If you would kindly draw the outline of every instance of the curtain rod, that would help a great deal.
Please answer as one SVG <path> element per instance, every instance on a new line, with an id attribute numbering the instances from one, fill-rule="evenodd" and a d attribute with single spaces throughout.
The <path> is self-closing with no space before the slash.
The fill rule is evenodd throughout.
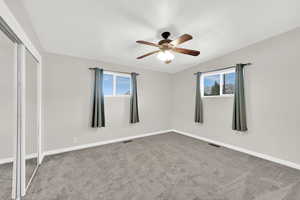
<path id="1" fill-rule="evenodd" d="M 236 66 L 225 67 L 212 70 L 207 71 L 203 71 L 202 73 L 206 73 L 211 72 L 219 71 L 227 69 L 234 68 L 237 66 L 235 65 Z M 252 65 L 252 63 L 244 63 L 246 64 L 242 64 L 245 66 Z M 197 73 L 194 73 L 195 76 Z"/>
<path id="2" fill-rule="evenodd" d="M 129 74 L 130 76 L 131 72 L 124 72 L 111 70 L 107 70 L 103 69 L 104 71 L 117 73 L 124 74 Z M 91 70 L 98 69 L 96 68 L 88 68 Z M 137 75 L 139 75 L 138 72 Z"/>

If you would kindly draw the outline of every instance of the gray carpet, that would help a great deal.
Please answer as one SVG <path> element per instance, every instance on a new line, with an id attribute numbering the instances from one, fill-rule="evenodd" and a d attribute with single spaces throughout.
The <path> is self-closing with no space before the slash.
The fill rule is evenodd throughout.
<path id="1" fill-rule="evenodd" d="M 13 167 L 12 163 L 7 163 L 9 164 L 4 164 L 0 165 L 0 200 L 6 200 L 11 199 L 12 183 L 12 167 Z"/>
<path id="2" fill-rule="evenodd" d="M 300 200 L 300 171 L 289 168 L 224 148 L 218 148 L 210 146 L 206 143 L 173 133 L 133 140 L 131 143 L 119 143 L 106 145 L 99 147 L 52 156 L 46 157 L 27 195 L 26 200 L 136 200 Z"/>
<path id="3" fill-rule="evenodd" d="M 27 159 L 26 162 L 26 186 L 27 186 L 31 178 L 32 177 L 35 170 L 37 166 L 37 158 L 33 158 L 31 159 Z"/>
<path id="4" fill-rule="evenodd" d="M 12 193 L 12 177 L 13 163 L 6 163 L 8 164 L 4 164 L 0 165 L 0 200 L 7 200 L 11 199 Z M 37 163 L 37 159 L 29 159 L 27 160 L 26 161 L 26 186 L 36 167 Z"/>

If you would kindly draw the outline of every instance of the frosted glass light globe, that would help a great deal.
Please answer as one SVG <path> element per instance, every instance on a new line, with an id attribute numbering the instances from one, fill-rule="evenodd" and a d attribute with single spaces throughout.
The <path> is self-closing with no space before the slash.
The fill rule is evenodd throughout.
<path id="1" fill-rule="evenodd" d="M 157 58 L 160 60 L 166 62 L 164 61 L 169 61 L 174 59 L 174 55 L 169 51 L 162 51 L 158 53 Z"/>

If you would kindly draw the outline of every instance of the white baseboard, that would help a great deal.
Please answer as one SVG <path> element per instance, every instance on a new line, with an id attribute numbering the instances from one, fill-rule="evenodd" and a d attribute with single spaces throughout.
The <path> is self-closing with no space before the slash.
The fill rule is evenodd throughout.
<path id="1" fill-rule="evenodd" d="M 15 158 L 12 157 L 8 158 L 0 159 L 0 165 L 4 164 L 11 163 L 15 160 L 13 159 Z M 30 159 L 35 158 L 37 157 L 37 153 L 33 153 L 35 154 L 30 154 L 26 156 L 26 159 Z"/>
<path id="2" fill-rule="evenodd" d="M 300 164 L 270 156 L 266 154 L 260 153 L 239 147 L 221 142 L 217 141 L 207 138 L 199 136 L 189 133 L 177 130 L 172 129 L 170 130 L 164 130 L 140 135 L 125 137 L 113 140 L 104 141 L 93 143 L 68 147 L 64 148 L 46 151 L 42 156 L 42 160 L 45 156 L 59 154 L 61 153 L 73 151 L 90 148 L 104 145 L 114 143 L 141 138 L 149 136 L 161 134 L 169 132 L 173 132 L 190 137 L 203 141 L 221 146 L 250 155 L 270 161 L 276 163 L 280 164 L 296 169 L 300 170 Z M 13 161 L 13 158 L 7 158 L 5 159 L 0 159 L 0 164 L 2 164 L 9 163 Z M 30 154 L 27 159 L 33 158 L 37 156 L 33 154 Z"/>
<path id="3" fill-rule="evenodd" d="M 14 159 L 12 157 L 8 158 L 0 159 L 0 165 L 10 163 L 12 163 Z"/>
<path id="4" fill-rule="evenodd" d="M 161 134 L 173 131 L 171 130 L 163 130 L 161 131 L 153 132 L 140 135 L 125 137 L 112 140 L 104 141 L 93 143 L 86 144 L 82 145 L 73 146 L 59 149 L 51 150 L 44 152 L 44 153 L 42 157 L 43 159 L 45 156 L 58 154 L 66 152 L 74 151 L 79 150 L 90 148 L 104 145 L 114 143 L 125 141 L 127 140 L 131 140 L 139 138 Z"/>
<path id="5" fill-rule="evenodd" d="M 227 144 L 213 140 L 203 137 L 194 135 L 194 134 L 189 133 L 177 130 L 172 130 L 172 132 L 173 132 L 184 135 L 190 137 L 200 140 L 210 143 L 212 143 L 221 146 L 237 151 L 244 153 L 260 158 L 276 163 L 290 167 L 296 169 L 300 170 L 300 164 L 299 164 L 289 161 L 281 159 L 271 156 L 253 151 L 238 147 L 233 145 Z"/>

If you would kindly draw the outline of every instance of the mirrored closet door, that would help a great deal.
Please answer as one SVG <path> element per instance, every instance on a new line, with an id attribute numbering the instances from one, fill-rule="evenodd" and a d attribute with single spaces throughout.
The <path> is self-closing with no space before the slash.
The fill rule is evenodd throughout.
<path id="1" fill-rule="evenodd" d="M 25 87 L 26 104 L 25 111 L 26 109 L 25 140 L 25 148 L 26 154 L 25 156 L 26 160 L 25 164 L 26 178 L 25 176 L 26 182 L 26 188 L 28 188 L 33 178 L 38 167 L 38 78 L 37 80 L 38 74 L 38 63 L 29 51 L 26 48 L 25 57 L 26 62 L 25 69 L 25 78 L 26 82 Z"/>
<path id="2" fill-rule="evenodd" d="M 41 142 L 42 134 L 40 129 L 42 112 L 41 105 L 42 100 L 41 95 L 41 66 L 42 58 L 39 52 L 35 47 L 6 5 L 0 0 L 0 200 L 19 199 L 23 196 L 25 196 L 41 162 L 42 149 Z"/>
<path id="3" fill-rule="evenodd" d="M 15 66 L 15 43 L 11 41 L 7 35 L 0 29 L 0 200 L 8 200 L 12 198 L 13 184 L 13 176 L 15 160 L 15 148 L 16 146 L 14 142 L 16 138 L 17 132 L 17 91 L 16 82 L 17 82 Z"/>

